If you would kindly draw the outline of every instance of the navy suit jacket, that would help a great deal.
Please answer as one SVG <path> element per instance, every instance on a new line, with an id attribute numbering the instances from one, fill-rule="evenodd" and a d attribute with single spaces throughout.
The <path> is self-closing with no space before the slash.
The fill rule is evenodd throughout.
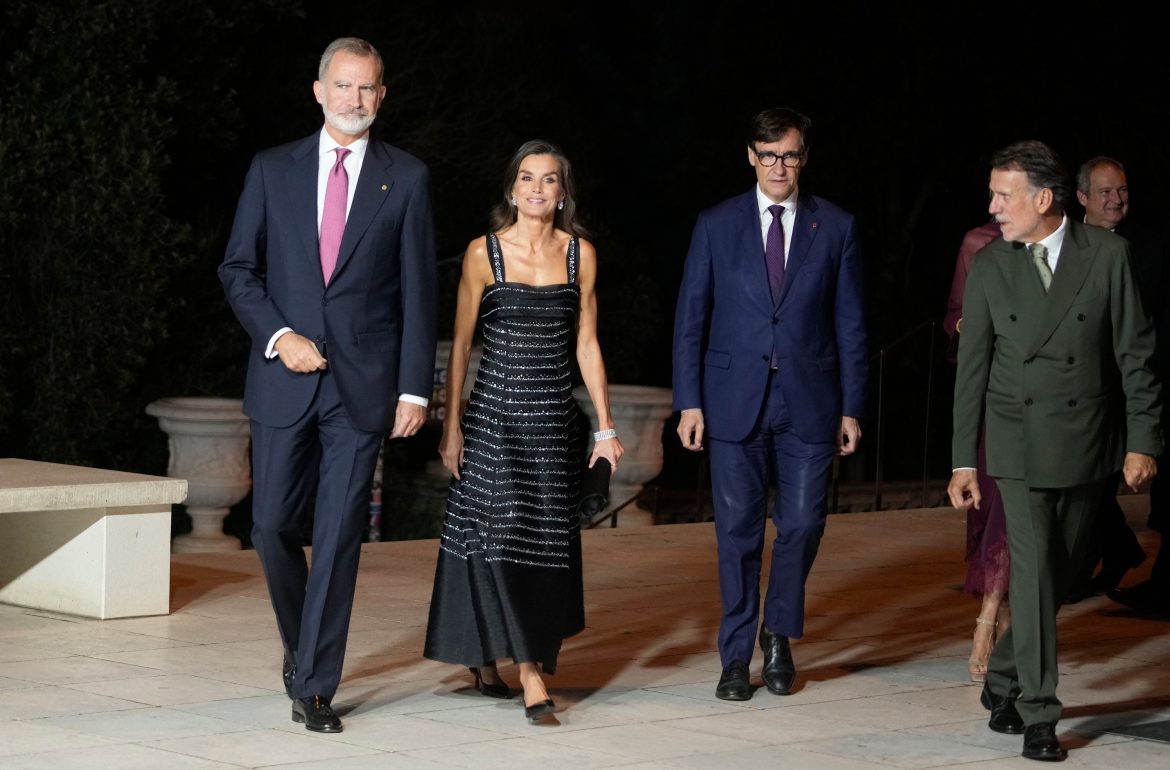
<path id="1" fill-rule="evenodd" d="M 804 193 L 799 197 L 780 301 L 774 305 L 770 294 L 755 188 L 700 213 L 686 261 L 676 312 L 673 354 L 674 409 L 703 408 L 706 436 L 717 440 L 742 441 L 756 424 L 765 398 L 773 345 L 778 355 L 780 383 L 796 435 L 808 443 L 837 441 L 842 415 L 861 417 L 865 404 L 868 367 L 863 298 L 863 267 L 853 216 L 824 200 Z"/>
<path id="2" fill-rule="evenodd" d="M 305 413 L 316 391 L 320 373 L 299 374 L 288 370 L 278 358 L 269 359 L 263 354 L 274 332 L 285 326 L 315 342 L 328 362 L 351 421 L 364 432 L 384 432 L 392 426 L 399 393 L 427 397 L 433 390 L 437 288 L 433 221 L 428 171 L 422 162 L 392 145 L 370 140 L 359 174 L 335 270 L 327 288 L 324 283 L 318 251 L 317 194 L 320 131 L 305 139 L 257 153 L 247 175 L 225 257 L 218 272 L 231 306 L 252 339 L 243 409 L 250 418 L 273 427 L 288 427 Z"/>

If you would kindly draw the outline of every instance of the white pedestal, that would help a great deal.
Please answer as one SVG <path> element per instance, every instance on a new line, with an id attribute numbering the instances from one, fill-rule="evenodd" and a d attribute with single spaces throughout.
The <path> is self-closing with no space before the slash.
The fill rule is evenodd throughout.
<path id="1" fill-rule="evenodd" d="M 428 411 L 428 419 L 443 421 L 446 415 L 446 402 L 448 390 L 448 368 L 450 352 L 452 344 L 452 340 L 439 340 L 436 346 L 436 352 L 434 382 L 434 390 L 430 397 L 430 405 Z M 461 390 L 461 404 L 466 405 L 476 378 L 483 351 L 480 346 L 473 345 L 469 354 L 468 368 Z"/>
<path id="2" fill-rule="evenodd" d="M 183 480 L 16 459 L 0 459 L 0 562 L 0 602 L 101 619 L 165 614 L 169 613 L 170 537 L 170 505 L 184 501 L 188 483 Z"/>
<path id="3" fill-rule="evenodd" d="M 159 399 L 147 405 L 146 412 L 158 418 L 161 429 L 168 434 L 170 455 L 167 474 L 171 477 L 187 479 L 189 486 L 187 510 L 192 520 L 192 532 L 175 538 L 173 548 L 174 552 L 191 552 L 240 550 L 240 540 L 223 533 L 223 522 L 231 507 L 244 498 L 251 488 L 251 472 L 248 454 L 250 443 L 250 423 L 242 411 L 242 401 L 237 399 L 184 397 Z"/>
<path id="4" fill-rule="evenodd" d="M 671 414 L 671 390 L 667 388 L 632 385 L 610 384 L 608 389 L 610 407 L 625 453 L 611 482 L 608 510 L 620 505 L 637 493 L 645 483 L 657 476 L 663 468 L 662 431 L 665 421 Z M 636 503 L 621 510 L 617 515 L 618 527 L 653 525 L 653 511 Z M 590 422 L 591 432 L 597 429 L 597 417 L 587 390 L 583 385 L 574 390 L 574 396 Z"/>

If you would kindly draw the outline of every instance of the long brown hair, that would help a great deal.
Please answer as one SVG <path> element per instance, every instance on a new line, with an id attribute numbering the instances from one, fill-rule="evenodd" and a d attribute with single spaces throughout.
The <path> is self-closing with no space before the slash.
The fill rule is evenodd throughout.
<path id="1" fill-rule="evenodd" d="M 534 155 L 551 155 L 558 164 L 560 181 L 565 195 L 563 208 L 555 211 L 554 222 L 555 227 L 578 237 L 587 237 L 587 231 L 577 219 L 577 198 L 570 161 L 558 147 L 549 142 L 541 140 L 530 140 L 521 145 L 513 155 L 507 167 L 503 181 L 502 198 L 493 207 L 490 213 L 490 225 L 493 232 L 498 232 L 517 222 L 517 209 L 511 202 L 512 193 L 521 164 L 526 157 Z"/>

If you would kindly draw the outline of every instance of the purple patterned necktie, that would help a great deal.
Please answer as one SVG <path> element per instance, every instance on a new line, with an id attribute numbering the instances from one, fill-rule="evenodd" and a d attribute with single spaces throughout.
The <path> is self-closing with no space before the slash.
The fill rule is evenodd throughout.
<path id="1" fill-rule="evenodd" d="M 345 225 L 348 193 L 348 176 L 343 163 L 350 150 L 338 146 L 336 161 L 329 174 L 322 213 L 319 241 L 319 251 L 323 277 L 327 287 L 336 266 Z"/>
<path id="2" fill-rule="evenodd" d="M 771 294 L 774 304 L 778 304 L 783 286 L 785 274 L 785 258 L 784 235 L 781 219 L 785 207 L 781 205 L 772 205 L 768 207 L 772 215 L 772 221 L 768 231 L 765 248 L 766 263 Z"/>

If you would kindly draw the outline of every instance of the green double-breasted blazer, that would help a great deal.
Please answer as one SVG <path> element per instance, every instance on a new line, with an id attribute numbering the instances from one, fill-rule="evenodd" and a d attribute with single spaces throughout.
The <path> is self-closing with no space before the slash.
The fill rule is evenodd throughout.
<path id="1" fill-rule="evenodd" d="M 1126 450 L 1157 456 L 1163 452 L 1160 385 L 1149 363 L 1154 350 L 1154 331 L 1140 299 L 1125 240 L 1108 231 L 1066 219 L 1066 231 L 1050 289 L 1046 295 L 1031 256 L 1023 244 L 996 239 L 975 256 L 965 287 L 956 376 L 952 466 L 975 468 L 980 420 L 986 425 L 987 472 L 993 477 L 1025 480 L 1033 488 L 1064 488 L 1099 480 L 1121 467 Z"/>

